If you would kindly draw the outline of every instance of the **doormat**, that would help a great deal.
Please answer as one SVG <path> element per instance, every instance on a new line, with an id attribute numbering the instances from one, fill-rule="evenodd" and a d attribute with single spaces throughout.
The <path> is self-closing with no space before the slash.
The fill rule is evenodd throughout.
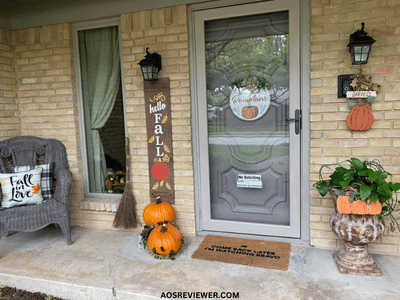
<path id="1" fill-rule="evenodd" d="M 287 270 L 289 265 L 291 247 L 290 243 L 264 241 L 248 239 L 208 235 L 193 254 L 191 258 L 231 263 L 282 270 Z"/>

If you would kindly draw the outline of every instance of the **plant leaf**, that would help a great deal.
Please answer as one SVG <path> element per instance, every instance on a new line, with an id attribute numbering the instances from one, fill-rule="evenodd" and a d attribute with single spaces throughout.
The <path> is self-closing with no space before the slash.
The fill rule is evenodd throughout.
<path id="1" fill-rule="evenodd" d="M 352 192 L 350 192 L 349 195 L 349 202 L 351 203 L 355 201 L 356 197 L 356 193 Z"/>
<path id="2" fill-rule="evenodd" d="M 322 197 L 326 196 L 326 193 L 327 195 L 329 189 L 328 188 L 328 183 L 325 181 L 318 181 L 320 182 L 316 182 L 314 185 Z"/>
<path id="3" fill-rule="evenodd" d="M 379 194 L 380 193 L 383 196 L 392 196 L 392 192 L 390 188 L 389 184 L 384 184 L 380 186 L 379 186 L 377 190 Z"/>
<path id="4" fill-rule="evenodd" d="M 371 193 L 371 187 L 367 185 L 363 184 L 360 187 L 360 196 L 362 200 L 368 199 Z"/>
<path id="5" fill-rule="evenodd" d="M 370 196 L 371 202 L 376 203 L 378 199 L 378 194 L 373 194 Z"/>
<path id="6" fill-rule="evenodd" d="M 369 179 L 372 182 L 374 182 L 380 178 L 380 176 L 381 172 L 379 171 L 374 171 L 370 169 L 367 171 Z"/>
<path id="7" fill-rule="evenodd" d="M 386 172 L 382 172 L 380 175 L 381 179 L 384 180 L 391 174 L 389 173 L 385 171 Z"/>
<path id="8" fill-rule="evenodd" d="M 364 167 L 364 163 L 360 160 L 356 158 L 351 158 L 350 161 L 352 166 L 357 170 L 362 170 Z"/>
<path id="9" fill-rule="evenodd" d="M 393 183 L 392 189 L 394 192 L 398 192 L 396 191 L 400 190 L 400 183 L 395 183 L 394 185 Z"/>
<path id="10" fill-rule="evenodd" d="M 351 181 L 349 180 L 343 180 L 339 181 L 339 184 L 342 189 L 346 188 L 348 185 L 349 187 L 349 185 Z"/>
<path id="11" fill-rule="evenodd" d="M 363 177 L 368 176 L 367 170 L 363 169 L 359 171 L 358 170 L 358 175 Z"/>

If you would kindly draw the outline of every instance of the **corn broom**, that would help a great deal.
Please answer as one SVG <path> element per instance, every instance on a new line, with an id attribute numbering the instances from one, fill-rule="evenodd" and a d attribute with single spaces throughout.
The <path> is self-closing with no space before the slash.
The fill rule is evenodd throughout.
<path id="1" fill-rule="evenodd" d="M 138 224 L 138 220 L 136 212 L 136 201 L 133 194 L 130 176 L 130 163 L 131 165 L 129 146 L 129 139 L 127 136 L 125 139 L 126 169 L 126 177 L 124 191 L 119 205 L 114 219 L 113 226 L 117 228 L 122 228 L 126 229 L 135 228 Z"/>

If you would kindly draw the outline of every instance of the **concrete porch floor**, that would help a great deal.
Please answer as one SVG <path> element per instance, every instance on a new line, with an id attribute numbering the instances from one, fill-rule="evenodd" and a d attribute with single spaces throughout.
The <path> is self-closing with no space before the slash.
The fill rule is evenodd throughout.
<path id="1" fill-rule="evenodd" d="M 74 227 L 72 233 L 74 244 L 68 247 L 60 229 L 51 226 L 36 232 L 16 234 L 0 239 L 0 284 L 32 291 L 38 291 L 67 299 L 80 300 L 89 300 L 118 299 L 122 300 L 139 299 L 167 299 L 160 296 L 172 296 L 167 292 L 187 292 L 186 299 L 194 292 L 209 292 L 213 293 L 230 292 L 239 293 L 240 299 L 308 299 L 400 299 L 400 257 L 384 255 L 373 255 L 383 274 L 383 278 L 342 275 L 338 273 L 332 258 L 333 251 L 321 250 L 309 246 L 292 244 L 289 271 L 284 271 L 192 259 L 191 256 L 203 239 L 201 236 L 186 238 L 186 247 L 175 261 L 155 259 L 144 250 L 139 250 L 137 246 L 137 234 L 129 231 L 111 231 Z"/>

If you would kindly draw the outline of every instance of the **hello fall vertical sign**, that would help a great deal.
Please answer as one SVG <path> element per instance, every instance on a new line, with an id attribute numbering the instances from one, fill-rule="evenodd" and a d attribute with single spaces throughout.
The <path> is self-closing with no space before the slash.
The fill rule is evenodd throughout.
<path id="1" fill-rule="evenodd" d="M 173 163 L 171 113 L 170 88 L 170 84 L 169 79 L 160 79 L 156 81 L 144 81 L 144 87 L 146 115 L 148 152 L 149 162 L 150 190 L 150 198 L 153 203 L 157 197 L 161 197 L 162 200 L 170 203 L 174 203 L 174 182 Z"/>

